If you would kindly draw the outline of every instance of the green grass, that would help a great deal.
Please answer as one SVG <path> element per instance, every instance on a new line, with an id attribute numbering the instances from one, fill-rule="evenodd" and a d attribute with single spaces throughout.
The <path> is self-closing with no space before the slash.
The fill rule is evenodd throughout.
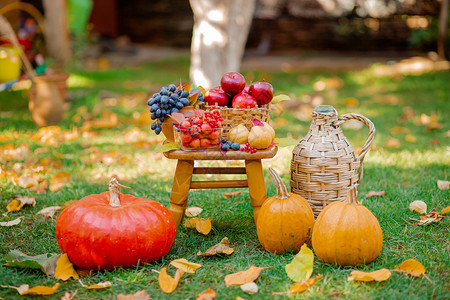
<path id="1" fill-rule="evenodd" d="M 358 112 L 373 120 L 377 130 L 373 150 L 366 156 L 364 179 L 359 188 L 359 198 L 373 212 L 380 222 L 384 236 L 384 246 L 376 262 L 356 268 L 367 272 L 383 268 L 393 269 L 405 259 L 415 258 L 425 266 L 427 277 L 414 279 L 395 272 L 388 281 L 377 283 L 346 282 L 352 268 L 344 268 L 326 264 L 315 258 L 313 275 L 322 274 L 323 278 L 304 293 L 290 297 L 317 299 L 448 299 L 450 295 L 449 227 L 447 218 L 439 223 L 424 227 L 416 227 L 405 222 L 419 214 L 409 212 L 408 205 L 414 200 L 424 200 L 430 208 L 442 209 L 450 204 L 448 190 L 438 190 L 435 179 L 448 179 L 449 156 L 448 149 L 449 130 L 450 72 L 437 72 L 418 75 L 404 75 L 400 78 L 376 77 L 372 68 L 364 71 L 331 73 L 323 72 L 263 73 L 250 70 L 242 71 L 247 79 L 269 78 L 278 93 L 288 93 L 294 98 L 306 101 L 317 81 L 332 77 L 341 79 L 344 86 L 334 91 L 324 90 L 325 102 L 334 105 L 340 113 Z M 284 272 L 284 266 L 291 261 L 295 253 L 273 255 L 264 250 L 258 242 L 248 191 L 229 199 L 223 197 L 224 190 L 203 190 L 190 192 L 189 205 L 203 207 L 202 217 L 212 217 L 213 230 L 206 237 L 181 226 L 172 249 L 166 257 L 154 264 L 126 269 L 98 272 L 92 276 L 82 278 L 83 283 L 92 284 L 103 281 L 111 281 L 114 286 L 104 290 L 84 290 L 76 280 L 63 281 L 56 295 L 45 297 L 51 299 L 60 299 L 64 292 L 77 290 L 78 299 L 114 299 L 118 293 L 130 294 L 145 289 L 153 299 L 195 299 L 197 294 L 209 287 L 217 291 L 218 299 L 234 299 L 238 296 L 250 299 L 281 299 L 287 296 L 275 296 L 270 293 L 285 291 L 293 284 Z M 0 176 L 0 211 L 6 211 L 6 206 L 16 194 L 36 196 L 36 207 L 24 207 L 21 211 L 0 217 L 0 222 L 24 215 L 23 223 L 12 227 L 0 227 L 0 256 L 4 255 L 14 248 L 31 255 L 60 252 L 54 234 L 56 220 L 44 220 L 35 213 L 45 207 L 62 204 L 70 200 L 105 191 L 106 178 L 111 174 L 118 174 L 125 179 L 122 183 L 131 187 L 134 195 L 154 199 L 168 207 L 175 162 L 146 150 L 138 149 L 125 142 L 124 135 L 135 126 L 122 120 L 136 112 L 146 112 L 145 96 L 137 107 L 122 105 L 107 108 L 118 114 L 121 120 L 116 129 L 101 130 L 102 135 L 92 138 L 79 138 L 51 147 L 28 138 L 38 130 L 31 120 L 27 108 L 27 98 L 23 91 L 0 93 L 0 136 L 17 131 L 19 135 L 18 139 L 6 140 L 0 144 L 28 144 L 32 154 L 37 148 L 48 147 L 48 152 L 29 156 L 38 159 L 64 154 L 62 170 L 72 174 L 72 181 L 60 191 L 37 194 L 16 186 Z M 80 121 L 72 121 L 79 108 L 86 107 L 88 112 L 95 113 L 98 109 L 100 92 L 129 93 L 140 92 L 153 93 L 162 85 L 188 81 L 188 57 L 179 57 L 133 68 L 73 74 L 70 80 L 70 91 L 76 96 L 70 101 L 71 106 L 59 126 L 63 129 L 82 126 Z M 166 296 L 159 288 L 157 274 L 150 270 L 160 269 L 176 258 L 184 258 L 203 265 L 195 274 L 184 274 L 175 293 Z M 252 265 L 268 267 L 256 281 L 261 291 L 255 296 L 246 295 L 237 287 L 226 288 L 223 279 L 226 274 L 246 269 Z M 35 270 L 0 267 L 0 284 L 18 286 L 22 284 L 51 286 L 58 281 Z M 123 164 L 85 164 L 81 150 L 96 145 L 103 152 L 116 151 L 131 159 Z M 307 133 L 310 121 L 298 121 L 293 110 L 287 110 L 279 116 L 273 116 L 271 120 L 285 118 L 289 124 L 275 128 L 279 137 L 290 135 L 298 140 Z M 228 237 L 236 252 L 227 257 L 200 258 L 195 254 L 219 242 L 224 237 Z M 276 159 L 264 162 L 264 168 L 271 166 L 286 172 L 282 177 L 287 183 L 292 147 L 281 149 Z M 421 114 L 435 114 L 443 129 L 427 131 L 425 125 L 416 125 Z M 345 129 L 344 133 L 355 147 L 362 146 L 367 134 L 367 128 L 357 130 Z M 398 120 L 405 105 L 415 109 L 416 116 L 404 122 Z M 0 288 L 0 297 L 7 299 L 21 299 L 15 290 Z M 389 136 L 398 139 L 401 148 L 395 149 L 383 147 Z M 267 194 L 275 194 L 275 184 L 265 171 Z M 386 196 L 370 198 L 363 197 L 369 190 L 386 191 Z M 345 98 L 357 98 L 360 104 L 355 108 L 346 106 Z M 398 103 L 394 105 L 384 104 L 379 100 L 388 97 L 396 97 Z M 406 127 L 406 132 L 395 134 L 389 132 L 392 127 Z M 12 169 L 16 162 L 0 163 L 3 168 Z M 404 141 L 407 134 L 414 136 L 417 142 Z M 41 174 L 44 179 L 51 179 L 54 172 Z M 140 129 L 150 132 L 148 124 Z"/>

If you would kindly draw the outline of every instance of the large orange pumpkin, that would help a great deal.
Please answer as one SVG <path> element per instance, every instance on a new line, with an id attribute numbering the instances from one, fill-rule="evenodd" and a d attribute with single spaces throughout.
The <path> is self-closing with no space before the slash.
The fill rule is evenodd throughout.
<path id="1" fill-rule="evenodd" d="M 368 208 L 357 202 L 356 193 L 356 188 L 352 188 L 349 192 L 344 202 L 337 201 L 330 204 L 323 209 L 317 219 L 313 230 L 312 239 L 312 245 L 316 256 L 324 262 L 344 266 L 352 266 L 369 263 L 376 259 L 381 251 L 383 242 L 383 237 L 381 228 L 377 219 Z"/>
<path id="2" fill-rule="evenodd" d="M 100 194 L 90 195 L 74 203 L 62 211 L 56 222 L 56 236 L 60 249 L 67 254 L 71 262 L 82 269 L 111 269 L 117 266 L 129 266 L 153 262 L 160 259 L 168 253 L 175 239 L 176 227 L 170 212 L 161 204 L 153 200 L 140 198 L 118 192 L 119 183 L 115 177 L 108 183 L 109 191 Z"/>
<path id="3" fill-rule="evenodd" d="M 281 254 L 291 251 L 296 253 L 307 240 L 311 232 L 314 225 L 314 218 L 312 210 L 306 199 L 299 195 L 288 193 L 286 187 L 277 173 L 274 169 L 269 168 L 269 171 L 275 180 L 277 189 L 277 195 L 269 198 L 265 201 L 260 210 L 257 222 L 257 230 L 258 238 L 262 246 L 271 253 Z"/>

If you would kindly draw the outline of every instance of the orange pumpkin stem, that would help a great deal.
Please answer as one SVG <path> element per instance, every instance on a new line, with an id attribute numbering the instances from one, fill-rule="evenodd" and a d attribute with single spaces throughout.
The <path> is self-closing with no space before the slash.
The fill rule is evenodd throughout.
<path id="1" fill-rule="evenodd" d="M 357 191 L 356 187 L 352 187 L 348 192 L 346 196 L 346 200 L 343 202 L 354 205 L 359 205 L 358 201 L 357 200 Z"/>
<path id="2" fill-rule="evenodd" d="M 118 193 L 119 187 L 130 189 L 130 187 L 125 186 L 119 183 L 117 177 L 113 176 L 107 185 L 109 190 L 110 196 L 110 198 L 109 205 L 113 207 L 119 207 L 121 206 Z"/>
<path id="3" fill-rule="evenodd" d="M 269 171 L 276 183 L 276 187 L 277 191 L 276 199 L 282 199 L 280 200 L 287 199 L 290 197 L 290 196 L 285 185 L 282 181 L 279 175 L 273 168 L 269 168 Z"/>

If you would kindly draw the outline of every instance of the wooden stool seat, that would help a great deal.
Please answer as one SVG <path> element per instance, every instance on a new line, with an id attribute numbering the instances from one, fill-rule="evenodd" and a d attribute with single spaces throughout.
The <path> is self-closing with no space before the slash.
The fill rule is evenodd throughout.
<path id="1" fill-rule="evenodd" d="M 165 157 L 178 160 L 171 193 L 169 210 L 174 218 L 177 228 L 183 220 L 188 201 L 188 194 L 190 189 L 240 188 L 248 187 L 253 210 L 255 223 L 261 206 L 267 197 L 266 192 L 261 160 L 264 159 L 269 159 L 275 156 L 277 152 L 277 146 L 272 146 L 267 149 L 260 150 L 252 154 L 240 151 L 227 151 L 225 154 L 218 150 L 185 151 L 181 150 L 173 150 L 164 153 Z M 241 160 L 245 161 L 245 167 L 194 167 L 194 162 L 202 160 Z M 192 181 L 193 174 L 246 174 L 247 179 L 243 180 L 224 180 L 202 181 Z"/>

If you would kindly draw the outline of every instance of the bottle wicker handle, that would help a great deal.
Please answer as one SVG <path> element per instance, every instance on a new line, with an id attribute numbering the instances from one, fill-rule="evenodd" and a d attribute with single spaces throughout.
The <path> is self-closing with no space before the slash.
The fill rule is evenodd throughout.
<path id="1" fill-rule="evenodd" d="M 357 159 L 360 161 L 359 177 L 358 182 L 359 183 L 360 183 L 363 177 L 363 161 L 365 156 L 369 150 L 374 138 L 375 130 L 374 124 L 367 118 L 359 114 L 353 113 L 348 113 L 350 114 L 346 114 L 339 116 L 337 121 L 333 123 L 334 126 L 338 126 L 342 124 L 346 121 L 353 119 L 357 120 L 361 122 L 367 126 L 369 130 L 369 133 L 364 145 L 363 146 Z"/>

